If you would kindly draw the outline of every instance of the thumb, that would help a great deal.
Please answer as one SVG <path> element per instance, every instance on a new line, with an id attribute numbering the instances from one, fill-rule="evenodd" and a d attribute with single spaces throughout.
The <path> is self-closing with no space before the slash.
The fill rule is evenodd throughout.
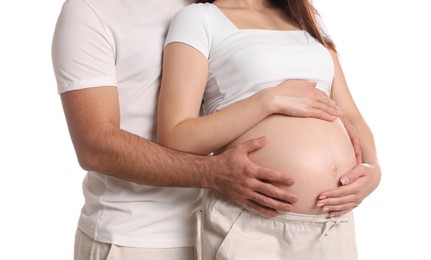
<path id="1" fill-rule="evenodd" d="M 343 186 L 349 184 L 353 182 L 361 176 L 360 170 L 359 169 L 360 165 L 357 166 L 348 172 L 342 175 L 339 180 L 340 180 L 340 182 Z"/>
<path id="2" fill-rule="evenodd" d="M 256 138 L 251 139 L 245 142 L 238 145 L 238 148 L 242 151 L 248 154 L 249 153 L 256 151 L 262 148 L 267 142 L 267 137 L 263 136 L 262 137 Z"/>

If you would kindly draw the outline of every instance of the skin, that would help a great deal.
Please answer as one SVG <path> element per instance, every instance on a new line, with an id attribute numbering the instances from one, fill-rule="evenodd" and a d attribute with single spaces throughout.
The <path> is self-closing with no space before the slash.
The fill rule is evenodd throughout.
<path id="1" fill-rule="evenodd" d="M 316 92 L 306 94 L 312 85 L 308 88 L 293 84 L 282 87 L 278 86 L 260 92 L 248 99 L 240 102 L 229 108 L 199 119 L 197 113 L 207 77 L 208 66 L 207 61 L 201 54 L 192 48 L 180 43 L 173 43 L 168 45 L 165 51 L 164 75 L 181 75 L 175 78 L 164 77 L 162 85 L 177 84 L 175 90 L 167 94 L 163 94 L 163 86 L 159 105 L 160 114 L 159 141 L 170 147 L 196 153 L 206 154 L 225 145 L 252 127 L 270 114 L 277 113 L 294 116 L 314 116 L 310 113 L 298 113 L 300 105 L 293 105 L 292 88 L 297 88 L 295 94 L 304 93 L 302 101 L 312 98 L 320 105 L 310 106 L 321 111 L 325 111 L 318 108 L 322 104 L 328 105 L 329 103 L 321 101 L 322 96 Z M 339 188 L 322 192 L 316 199 L 316 206 L 333 216 L 338 216 L 344 214 L 357 206 L 378 186 L 381 174 L 377 159 L 375 146 L 372 134 L 364 119 L 357 108 L 349 91 L 336 52 L 330 50 L 334 62 L 335 70 L 332 99 L 339 105 L 333 109 L 337 112 L 339 106 L 343 112 L 342 120 L 354 145 L 361 139 L 360 146 L 356 145 L 355 149 L 358 165 L 350 171 L 341 176 Z M 255 20 L 264 20 L 271 11 L 265 1 L 216 1 L 216 4 L 224 10 L 244 9 L 262 17 L 251 17 Z M 197 142 L 181 142 L 188 133 L 193 133 L 193 139 Z M 177 108 L 175 111 L 164 110 L 163 103 Z M 178 102 L 185 94 L 187 98 L 187 106 Z M 213 131 L 218 134 L 210 140 L 205 139 Z M 223 130 L 223 125 L 229 125 L 229 131 Z M 178 87 L 187 85 L 187 91 Z M 338 112 L 331 116 L 341 116 Z M 276 29 L 284 28 L 277 24 Z M 234 2 L 240 5 L 228 5 Z M 276 102 L 282 99 L 288 102 Z M 192 92 L 195 98 L 189 96 Z M 289 104 L 296 108 L 292 110 Z M 268 109 L 256 108 L 260 106 Z M 275 21 L 266 21 L 270 24 Z M 285 20 L 275 22 L 285 22 Z"/>
<path id="2" fill-rule="evenodd" d="M 275 216 L 277 210 L 288 211 L 297 200 L 296 196 L 269 183 L 270 179 L 290 186 L 295 182 L 284 173 L 261 167 L 251 162 L 248 158 L 248 154 L 263 147 L 267 141 L 265 137 L 254 139 L 230 149 L 219 155 L 211 157 L 185 153 L 172 150 L 125 131 L 120 128 L 119 106 L 117 88 L 112 86 L 91 88 L 67 92 L 60 95 L 71 138 L 80 164 L 83 169 L 89 171 L 95 171 L 129 181 L 148 185 L 163 186 L 198 187 L 215 189 L 233 200 L 243 203 L 255 209 L 268 216 Z M 296 102 L 292 105 L 294 113 L 301 114 L 305 116 L 318 116 L 331 119 L 335 117 L 337 113 L 333 102 L 321 101 L 321 96 L 311 84 L 304 83 L 305 91 L 299 95 L 299 85 L 293 88 L 293 93 L 288 91 Z M 287 82 L 277 87 L 281 89 L 291 83 Z M 290 97 L 277 97 L 281 99 Z"/>
<path id="3" fill-rule="evenodd" d="M 338 216 L 343 214 L 358 206 L 361 202 L 377 188 L 381 178 L 381 173 L 378 161 L 374 139 L 371 131 L 365 120 L 359 111 L 353 100 L 352 96 L 347 86 L 347 83 L 337 55 L 334 51 L 330 50 L 330 52 L 334 62 L 335 72 L 333 83 L 333 87 L 332 98 L 342 110 L 344 114 L 344 118 L 350 121 L 352 128 L 347 131 L 355 131 L 358 137 L 361 141 L 361 150 L 362 162 L 350 171 L 343 175 L 340 179 L 341 187 L 337 189 L 322 192 L 319 197 L 316 206 L 321 207 L 323 211 L 330 213 L 330 216 Z"/>
<path id="4" fill-rule="evenodd" d="M 260 167 L 249 160 L 248 154 L 263 147 L 267 141 L 265 137 L 254 139 L 234 147 L 219 155 L 210 157 L 180 152 L 166 148 L 121 129 L 120 124 L 118 95 L 116 87 L 105 86 L 72 91 L 61 94 L 61 98 L 71 138 L 81 167 L 88 171 L 96 171 L 111 176 L 138 183 L 157 186 L 201 187 L 215 189 L 233 200 L 247 205 L 268 216 L 276 216 L 277 210 L 284 211 L 291 210 L 292 206 L 297 200 L 296 196 L 269 183 L 269 179 L 291 186 L 294 182 L 287 174 Z M 313 115 L 315 108 L 307 106 L 299 110 L 303 113 Z M 305 101 L 315 100 L 311 97 L 304 96 Z"/>

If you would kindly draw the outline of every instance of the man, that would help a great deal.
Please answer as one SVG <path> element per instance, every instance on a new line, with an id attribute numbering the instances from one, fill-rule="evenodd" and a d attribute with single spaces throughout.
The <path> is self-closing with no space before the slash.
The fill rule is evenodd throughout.
<path id="1" fill-rule="evenodd" d="M 235 147 L 218 156 L 200 156 L 173 151 L 155 144 L 155 128 L 156 102 L 160 79 L 163 42 L 170 19 L 179 9 L 192 2 L 184 0 L 67 0 L 63 6 L 54 35 L 52 50 L 53 62 L 58 87 L 73 144 L 81 167 L 88 171 L 83 186 L 85 201 L 78 224 L 75 245 L 75 259 L 129 259 L 133 257 L 141 259 L 196 259 L 196 213 L 200 198 L 200 187 L 216 189 L 231 199 L 245 204 L 269 216 L 274 216 L 277 210 L 284 211 L 289 210 L 298 198 L 294 195 L 273 185 L 269 181 L 292 185 L 293 181 L 284 174 L 260 167 L 249 161 L 248 154 L 263 147 L 266 141 L 264 137 L 253 140 Z M 374 190 L 378 183 L 379 171 L 363 167 L 344 176 L 354 183 L 327 195 L 333 202 L 335 212 L 348 211 Z M 329 117 L 327 108 L 318 109 L 318 116 L 315 109 L 307 108 L 303 116 Z M 303 98 L 313 99 L 312 92 Z"/>

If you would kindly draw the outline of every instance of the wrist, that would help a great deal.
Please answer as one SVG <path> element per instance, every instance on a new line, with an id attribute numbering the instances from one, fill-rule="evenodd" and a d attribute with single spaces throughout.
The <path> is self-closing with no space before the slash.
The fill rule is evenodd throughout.
<path id="1" fill-rule="evenodd" d="M 208 166 L 205 171 L 202 175 L 202 188 L 206 188 L 214 190 L 223 193 L 222 191 L 225 187 L 227 183 L 231 182 L 232 174 L 232 170 L 229 166 L 230 164 L 229 159 L 232 156 L 225 154 L 227 152 L 211 156 L 208 156 L 208 160 L 206 162 Z"/>
<path id="2" fill-rule="evenodd" d="M 206 188 L 215 189 L 215 185 L 214 176 L 219 169 L 220 171 L 218 156 L 213 156 L 209 155 L 211 156 L 205 156 L 203 160 L 203 165 L 202 169 L 198 172 L 199 178 L 200 187 L 202 188 Z"/>
<path id="3" fill-rule="evenodd" d="M 276 96 L 271 94 L 271 88 L 269 88 L 261 91 L 256 94 L 257 104 L 259 104 L 259 110 L 263 112 L 265 116 L 270 116 L 270 115 L 278 113 L 278 104 Z"/>
<path id="4" fill-rule="evenodd" d="M 375 183 L 374 188 L 377 187 L 380 181 L 381 177 L 381 170 L 379 164 L 376 162 L 371 163 L 365 162 L 361 165 L 366 169 L 368 169 L 368 172 L 372 174 L 370 175 L 373 176 L 374 182 Z"/>
<path id="5" fill-rule="evenodd" d="M 380 168 L 380 166 L 377 160 L 376 159 L 374 160 L 369 160 L 363 159 L 363 160 L 362 164 L 370 167 L 376 168 Z"/>

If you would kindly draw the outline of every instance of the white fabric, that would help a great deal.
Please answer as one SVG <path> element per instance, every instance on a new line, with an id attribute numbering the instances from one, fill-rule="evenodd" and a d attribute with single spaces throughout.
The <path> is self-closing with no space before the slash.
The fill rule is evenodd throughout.
<path id="1" fill-rule="evenodd" d="M 86 88 L 101 86 L 116 86 L 119 92 L 121 120 L 121 128 L 132 133 L 151 140 L 155 139 L 155 115 L 157 91 L 159 87 L 163 44 L 170 19 L 178 10 L 192 2 L 184 0 L 67 0 L 64 5 L 57 24 L 52 46 L 54 67 L 59 93 Z M 180 188 L 163 188 L 135 184 L 94 172 L 89 172 L 83 183 L 85 202 L 79 221 L 79 228 L 96 241 L 130 247 L 165 248 L 190 246 L 196 243 L 196 217 L 194 212 L 198 206 L 200 197 L 200 189 Z"/>
<path id="2" fill-rule="evenodd" d="M 209 77 L 204 96 L 204 114 L 213 113 L 249 96 L 264 88 L 276 85 L 287 79 L 302 79 L 318 83 L 317 87 L 329 95 L 331 90 L 334 68 L 333 61 L 327 49 L 310 35 L 306 32 L 298 30 L 288 31 L 249 29 L 239 29 L 212 3 L 188 5 L 176 15 L 171 24 L 165 45 L 174 42 L 180 42 L 191 46 L 201 52 L 209 61 Z"/>
<path id="3" fill-rule="evenodd" d="M 74 260 L 140 260 L 144 259 L 159 260 L 199 260 L 195 246 L 170 248 L 147 248 L 125 247 L 109 244 L 98 242 L 89 237 L 78 228 L 76 232 L 75 245 Z"/>

